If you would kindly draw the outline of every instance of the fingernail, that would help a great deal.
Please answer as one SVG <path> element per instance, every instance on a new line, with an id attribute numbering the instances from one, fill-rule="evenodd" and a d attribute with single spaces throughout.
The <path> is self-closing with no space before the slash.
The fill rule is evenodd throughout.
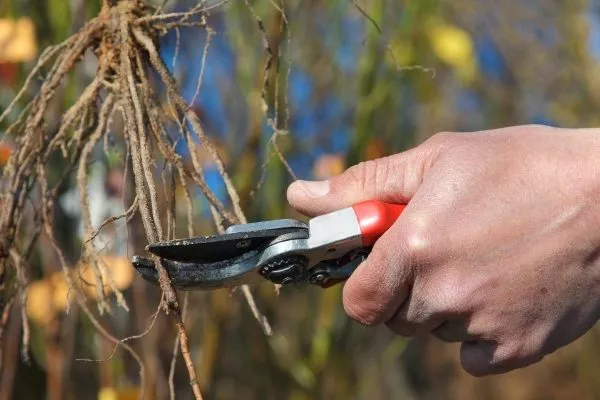
<path id="1" fill-rule="evenodd" d="M 329 193 L 330 185 L 329 180 L 323 181 L 298 181 L 297 183 L 304 191 L 307 194 L 311 197 L 320 197 L 325 195 Z"/>

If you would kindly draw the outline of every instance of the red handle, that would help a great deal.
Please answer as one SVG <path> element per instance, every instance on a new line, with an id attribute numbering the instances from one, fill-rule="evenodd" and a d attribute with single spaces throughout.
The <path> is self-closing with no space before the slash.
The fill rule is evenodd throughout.
<path id="1" fill-rule="evenodd" d="M 406 206 L 404 205 L 388 203 L 376 200 L 369 200 L 357 204 L 352 207 L 357 217 L 361 232 L 363 246 L 367 247 L 373 245 L 396 221 Z"/>

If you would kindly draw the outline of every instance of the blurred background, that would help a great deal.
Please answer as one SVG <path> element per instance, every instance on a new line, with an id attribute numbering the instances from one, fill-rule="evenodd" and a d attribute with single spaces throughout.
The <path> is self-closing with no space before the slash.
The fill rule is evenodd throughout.
<path id="1" fill-rule="evenodd" d="M 241 203 L 250 221 L 298 216 L 286 203 L 285 190 L 292 179 L 324 179 L 360 161 L 395 153 L 416 145 L 439 131 L 471 131 L 531 123 L 568 127 L 600 126 L 600 2 L 596 0 L 396 0 L 249 0 L 262 22 L 276 56 L 270 72 L 266 119 L 261 102 L 265 53 L 256 20 L 244 1 L 231 1 L 214 9 L 207 21 L 214 31 L 207 45 L 207 30 L 184 27 L 161 37 L 161 53 L 181 85 L 181 90 L 216 143 L 241 197 Z M 277 294 L 269 282 L 252 288 L 258 305 L 272 324 L 273 336 L 264 335 L 239 291 L 190 292 L 186 316 L 192 354 L 205 399 L 600 399 L 600 332 L 596 326 L 580 340 L 531 367 L 500 376 L 475 379 L 460 369 L 458 347 L 430 339 L 418 341 L 400 338 L 383 328 L 364 328 L 346 318 L 341 303 L 341 288 L 284 288 Z M 42 238 L 31 261 L 26 312 L 30 325 L 30 362 L 21 357 L 22 315 L 16 306 L 10 314 L 3 338 L 0 373 L 0 399 L 135 399 L 140 391 L 137 365 L 127 353 L 103 339 L 76 306 L 67 310 L 68 291 L 58 262 Z M 0 112 L 10 104 L 44 47 L 62 41 L 100 11 L 99 0 L 1 0 L 0 5 Z M 152 321 L 160 298 L 160 290 L 138 278 L 127 260 L 143 243 L 132 244 L 127 240 L 136 219 L 129 224 L 115 224 L 98 239 L 106 242 L 103 258 L 131 310 L 118 307 L 113 297 L 112 314 L 97 317 L 116 338 L 142 334 Z M 117 123 L 113 135 L 98 150 L 90 174 L 92 220 L 96 228 L 107 216 L 123 214 L 124 148 Z M 172 320 L 160 312 L 147 335 L 127 342 L 139 352 L 147 373 L 146 398 L 169 398 L 168 380 L 175 338 Z M 78 193 L 74 183 L 65 187 L 56 208 L 61 242 L 74 266 L 80 253 L 82 236 Z M 58 118 L 94 74 L 94 57 L 87 57 L 65 85 L 53 107 Z M 200 192 L 193 193 L 195 233 L 214 233 L 209 205 Z M 173 379 L 178 398 L 192 398 L 186 368 L 180 356 L 176 360 Z M 221 177 L 206 156 L 205 174 L 211 188 L 224 202 L 228 201 Z M 11 138 L 3 136 L 10 119 L 0 126 L 0 168 L 11 153 Z M 196 1 L 169 0 L 164 7 L 171 11 L 189 9 Z M 185 203 L 183 190 L 176 192 L 180 205 Z M 82 277 L 92 272 L 80 265 Z M 189 158 L 183 144 L 177 151 Z M 39 86 L 36 82 L 28 90 L 33 94 Z M 198 76 L 203 74 L 202 87 L 198 90 Z"/>

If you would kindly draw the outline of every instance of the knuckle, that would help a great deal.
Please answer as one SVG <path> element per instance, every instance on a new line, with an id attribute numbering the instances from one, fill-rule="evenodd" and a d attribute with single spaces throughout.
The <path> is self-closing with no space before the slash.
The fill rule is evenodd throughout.
<path id="1" fill-rule="evenodd" d="M 537 130 L 541 131 L 548 130 L 553 130 L 558 129 L 554 127 L 549 125 L 545 125 L 537 123 L 531 123 L 533 124 L 528 124 L 523 126 L 524 129 L 527 130 Z"/>
<path id="2" fill-rule="evenodd" d="M 402 310 L 401 319 L 406 322 L 422 328 L 431 325 L 432 322 L 438 320 L 439 314 L 432 311 L 428 296 L 422 292 L 417 295 L 411 296 L 410 303 Z"/>
<path id="3" fill-rule="evenodd" d="M 426 282 L 427 304 L 431 313 L 448 318 L 460 315 L 468 315 L 469 309 L 468 300 L 466 300 L 460 291 L 455 289 L 461 285 L 454 279 L 447 276 L 444 272 L 436 273 L 435 279 L 430 279 Z"/>
<path id="4" fill-rule="evenodd" d="M 434 251 L 436 247 L 433 242 L 435 237 L 431 234 L 430 223 L 423 217 L 412 217 L 406 224 L 401 231 L 399 241 L 409 263 L 419 265 L 431 260 L 434 255 Z"/>
<path id="5" fill-rule="evenodd" d="M 498 360 L 494 361 L 500 366 L 509 366 L 509 369 L 513 369 L 525 366 L 541 360 L 543 356 L 539 350 L 539 346 L 535 343 L 535 339 L 532 335 L 531 337 L 524 337 L 500 348 L 498 352 Z"/>
<path id="6" fill-rule="evenodd" d="M 426 143 L 432 145 L 438 145 L 445 144 L 453 140 L 458 137 L 458 133 L 444 131 L 443 132 L 439 132 L 429 137 L 425 142 Z"/>
<path id="7" fill-rule="evenodd" d="M 506 325 L 495 310 L 489 310 L 488 306 L 490 297 L 489 290 L 481 289 L 480 282 L 481 278 L 470 272 L 465 270 L 463 265 L 455 262 L 452 256 L 442 255 L 435 258 L 430 257 L 425 265 L 427 269 L 424 285 L 428 294 L 428 302 L 432 310 L 446 317 L 459 317 L 467 323 L 468 331 L 472 334 L 483 337 L 496 337 L 507 330 Z"/>
<path id="8" fill-rule="evenodd" d="M 506 364 L 524 358 L 524 347 L 521 343 L 517 342 L 512 342 L 512 343 L 504 345 L 498 348 L 493 357 L 490 361 L 491 367 L 500 367 Z"/>

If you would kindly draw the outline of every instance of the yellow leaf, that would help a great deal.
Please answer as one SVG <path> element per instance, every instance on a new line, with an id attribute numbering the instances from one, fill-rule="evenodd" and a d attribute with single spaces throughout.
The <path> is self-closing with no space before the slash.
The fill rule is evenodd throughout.
<path id="1" fill-rule="evenodd" d="M 63 272 L 59 271 L 42 280 L 36 281 L 29 284 L 28 291 L 27 313 L 32 320 L 41 325 L 49 323 L 58 312 L 65 312 L 75 293 L 71 290 Z M 120 290 L 127 289 L 132 283 L 134 276 L 134 271 L 127 257 L 108 255 L 98 259 L 99 265 L 104 284 L 104 294 L 109 295 L 112 291 L 107 273 L 112 277 L 116 287 Z M 71 276 L 78 289 L 94 300 L 97 295 L 95 275 L 90 265 L 82 262 L 77 268 L 72 269 Z"/>
<path id="2" fill-rule="evenodd" d="M 52 289 L 48 281 L 34 281 L 28 285 L 27 294 L 27 314 L 32 320 L 41 325 L 44 325 L 50 322 L 54 317 L 56 310 L 53 305 L 52 296 Z"/>
<path id="3" fill-rule="evenodd" d="M 21 18 L 17 20 L 9 19 L 0 19 L 0 62 L 17 62 L 30 61 L 36 57 L 38 50 L 38 46 L 35 34 L 35 27 L 32 21 L 28 18 Z"/>
<path id="4" fill-rule="evenodd" d="M 131 400 L 138 399 L 140 394 L 140 387 L 125 387 L 121 388 L 109 387 L 101 388 L 98 394 L 98 400 Z"/>
<path id="5" fill-rule="evenodd" d="M 120 400 L 136 400 L 140 398 L 140 395 L 141 391 L 139 387 L 125 387 L 123 388 L 119 388 L 118 391 L 118 395 L 117 399 Z"/>
<path id="6" fill-rule="evenodd" d="M 102 261 L 104 262 L 115 283 L 115 285 L 119 290 L 123 290 L 129 287 L 133 281 L 134 275 L 134 270 L 129 259 L 125 257 L 115 256 L 105 256 Z M 105 276 L 102 277 L 106 278 Z"/>
<path id="7" fill-rule="evenodd" d="M 57 310 L 64 311 L 67 309 L 69 301 L 68 299 L 69 293 L 69 289 L 68 284 L 65 278 L 64 273 L 60 272 L 55 272 L 51 277 L 51 287 L 53 291 L 52 296 L 52 300 Z M 72 292 L 71 295 L 72 298 Z"/>
<path id="8" fill-rule="evenodd" d="M 455 68 L 460 75 L 465 79 L 471 79 L 474 75 L 476 71 L 476 61 L 474 51 L 474 45 L 470 35 L 465 31 L 453 25 L 447 24 L 440 21 L 434 20 L 429 23 L 427 31 L 428 36 L 432 50 L 437 57 L 445 63 Z"/>
<path id="9" fill-rule="evenodd" d="M 115 389 L 111 387 L 104 387 L 106 388 L 101 388 L 98 394 L 98 400 L 117 400 L 117 393 Z"/>
<path id="10" fill-rule="evenodd" d="M 113 280 L 118 290 L 123 290 L 129 287 L 133 281 L 134 275 L 133 267 L 130 262 L 126 257 L 107 255 L 108 256 L 99 257 L 97 261 L 103 283 L 103 291 L 108 296 L 112 291 L 109 278 Z M 88 263 L 82 263 L 77 271 L 74 275 L 76 282 L 80 282 L 80 287 L 90 298 L 96 298 L 97 294 L 96 283 L 96 276 L 92 265 Z"/>

